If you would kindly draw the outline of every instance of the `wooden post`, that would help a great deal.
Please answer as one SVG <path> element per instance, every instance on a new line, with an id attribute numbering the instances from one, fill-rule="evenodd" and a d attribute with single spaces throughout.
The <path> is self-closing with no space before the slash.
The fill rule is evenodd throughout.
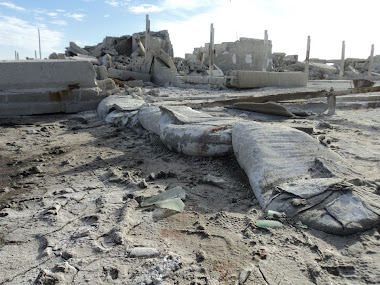
<path id="1" fill-rule="evenodd" d="M 373 67 L 374 55 L 374 44 L 372 44 L 371 48 L 371 52 L 369 60 L 368 76 L 370 79 L 372 76 Z"/>
<path id="2" fill-rule="evenodd" d="M 149 16 L 147 13 L 146 18 L 146 25 L 145 42 L 145 56 L 147 56 L 147 54 L 150 49 L 150 23 Z"/>
<path id="3" fill-rule="evenodd" d="M 41 51 L 41 44 L 40 35 L 40 31 L 38 28 L 38 32 L 39 44 L 39 52 L 40 60 L 42 58 Z"/>
<path id="4" fill-rule="evenodd" d="M 310 51 L 310 47 L 311 43 L 310 36 L 308 36 L 307 41 L 307 50 L 306 54 L 305 67 L 305 74 L 306 72 L 308 78 L 309 74 L 308 76 L 309 73 L 309 67 Z"/>
<path id="5" fill-rule="evenodd" d="M 342 41 L 342 48 L 341 59 L 340 66 L 339 79 L 343 79 L 345 68 L 345 41 Z"/>
<path id="6" fill-rule="evenodd" d="M 264 56 L 263 60 L 262 71 L 267 71 L 267 67 L 268 63 L 267 64 L 268 50 L 267 52 L 268 46 L 268 34 L 267 30 L 265 30 L 264 37 Z"/>
<path id="7" fill-rule="evenodd" d="M 213 76 L 213 72 L 214 58 L 214 27 L 212 22 L 210 30 L 210 36 L 209 53 L 209 76 Z"/>

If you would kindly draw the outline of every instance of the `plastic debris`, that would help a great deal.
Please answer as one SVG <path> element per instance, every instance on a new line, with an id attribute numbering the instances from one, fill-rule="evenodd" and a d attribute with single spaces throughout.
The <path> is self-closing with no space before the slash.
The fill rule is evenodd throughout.
<path id="1" fill-rule="evenodd" d="M 257 220 L 255 224 L 256 224 L 257 227 L 267 229 L 267 228 L 271 228 L 275 229 L 283 226 L 283 224 L 281 222 L 272 220 Z"/>
<path id="2" fill-rule="evenodd" d="M 161 208 L 168 209 L 176 211 L 183 211 L 185 206 L 185 204 L 181 200 L 186 198 L 186 194 L 185 190 L 181 187 L 177 186 L 162 193 L 149 198 L 145 200 L 144 200 L 140 203 L 141 207 L 153 206 L 153 205 L 159 208 Z"/>
<path id="3" fill-rule="evenodd" d="M 277 217 L 275 216 L 280 217 L 284 217 L 286 216 L 285 213 L 280 212 L 271 210 L 268 210 L 267 216 L 270 217 Z"/>

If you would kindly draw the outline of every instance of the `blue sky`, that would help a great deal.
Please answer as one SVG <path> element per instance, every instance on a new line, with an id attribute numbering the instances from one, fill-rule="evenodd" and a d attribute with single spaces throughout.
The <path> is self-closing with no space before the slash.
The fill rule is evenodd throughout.
<path id="1" fill-rule="evenodd" d="M 63 52 L 71 40 L 81 46 L 98 44 L 106 36 L 115 36 L 128 35 L 145 30 L 145 14 L 150 14 L 152 31 L 165 29 L 169 30 L 174 49 L 175 56 L 183 57 L 185 53 L 191 53 L 194 47 L 198 47 L 209 41 L 209 31 L 210 23 L 214 23 L 215 31 L 215 42 L 234 41 L 240 37 L 264 38 L 264 29 L 267 29 L 273 45 L 273 52 L 284 52 L 288 54 L 298 54 L 302 61 L 305 57 L 307 35 L 311 35 L 311 57 L 326 58 L 340 58 L 342 40 L 346 40 L 346 57 L 369 57 L 371 43 L 375 45 L 375 54 L 380 53 L 380 38 L 377 30 L 380 7 L 380 0 L 217 0 L 90 0 L 0 0 L 0 59 L 13 59 L 15 49 L 19 52 L 21 58 L 34 57 L 34 51 L 38 49 L 38 27 L 41 32 L 42 56 L 46 57 L 53 52 Z"/>

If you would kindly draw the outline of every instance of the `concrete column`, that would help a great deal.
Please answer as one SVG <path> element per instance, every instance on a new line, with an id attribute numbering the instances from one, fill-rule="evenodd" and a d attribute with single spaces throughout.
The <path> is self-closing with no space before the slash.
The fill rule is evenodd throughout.
<path id="1" fill-rule="evenodd" d="M 203 52 L 202 51 L 201 56 L 200 62 L 201 60 L 201 66 L 203 66 L 205 58 L 205 53 Z"/>
<path id="2" fill-rule="evenodd" d="M 147 13 L 146 18 L 146 25 L 145 42 L 145 55 L 147 55 L 147 54 L 150 49 L 150 23 L 149 16 Z"/>
<path id="3" fill-rule="evenodd" d="M 308 36 L 307 41 L 307 49 L 306 53 L 305 68 L 305 73 L 306 73 L 308 77 L 309 75 L 309 67 L 310 51 L 310 47 L 311 43 L 310 36 Z"/>
<path id="4" fill-rule="evenodd" d="M 17 60 L 17 51 L 15 51 L 15 60 Z"/>
<path id="5" fill-rule="evenodd" d="M 342 50 L 340 66 L 339 79 L 343 79 L 345 67 L 345 41 L 342 41 Z"/>
<path id="6" fill-rule="evenodd" d="M 373 67 L 374 55 L 374 44 L 372 44 L 371 48 L 371 52 L 369 60 L 368 76 L 370 79 L 372 76 Z"/>
<path id="7" fill-rule="evenodd" d="M 268 52 L 267 53 L 268 45 L 268 34 L 267 30 L 265 30 L 264 37 L 264 56 L 263 60 L 262 71 L 267 71 L 267 66 L 268 62 L 267 64 Z"/>
<path id="8" fill-rule="evenodd" d="M 17 51 L 17 60 L 19 60 L 19 53 Z"/>
<path id="9" fill-rule="evenodd" d="M 328 111 L 328 115 L 333 115 L 335 114 L 336 106 L 336 96 L 334 95 L 330 95 L 327 97 Z"/>
<path id="10" fill-rule="evenodd" d="M 210 30 L 210 36 L 209 53 L 209 76 L 213 76 L 213 72 L 214 58 L 214 27 L 212 22 Z"/>
<path id="11" fill-rule="evenodd" d="M 39 44 L 39 52 L 40 60 L 42 58 L 41 53 L 41 44 L 40 35 L 40 31 L 38 28 L 38 32 Z"/>
<path id="12" fill-rule="evenodd" d="M 37 51 L 35 49 L 35 59 L 37 59 Z"/>

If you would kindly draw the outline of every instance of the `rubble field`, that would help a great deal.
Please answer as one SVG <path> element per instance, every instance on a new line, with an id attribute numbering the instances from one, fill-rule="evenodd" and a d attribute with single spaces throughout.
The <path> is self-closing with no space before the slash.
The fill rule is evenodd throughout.
<path id="1" fill-rule="evenodd" d="M 344 235 L 333 235 L 306 225 L 305 217 L 300 221 L 278 213 L 273 214 L 263 210 L 253 192 L 248 177 L 232 152 L 218 157 L 190 156 L 169 150 L 178 150 L 180 143 L 171 146 L 167 136 L 173 130 L 167 127 L 165 136 L 149 132 L 121 111 L 125 108 L 120 102 L 102 114 L 100 109 L 73 114 L 56 114 L 7 118 L 0 119 L 0 284 L 249 284 L 380 284 L 380 228 L 378 224 L 366 231 Z M 380 196 L 380 146 L 379 142 L 380 114 L 376 106 L 365 103 L 363 98 L 375 98 L 379 93 L 351 96 L 351 100 L 337 99 L 336 115 L 328 116 L 323 102 L 313 99 L 307 103 L 314 109 L 306 116 L 293 115 L 296 102 L 288 103 L 286 110 L 280 109 L 282 116 L 274 115 L 272 109 L 266 114 L 219 105 L 218 100 L 234 99 L 251 94 L 280 93 L 284 90 L 266 88 L 254 91 L 182 89 L 146 86 L 122 89 L 116 96 L 132 98 L 167 111 L 174 106 L 185 105 L 202 112 L 204 118 L 214 117 L 220 120 L 236 120 L 285 127 L 299 130 L 323 150 L 334 152 L 344 159 L 359 176 L 345 177 L 350 184 L 365 190 L 372 195 Z M 180 195 L 168 202 L 159 199 L 174 192 Z M 326 87 L 329 83 L 321 81 L 307 89 Z M 189 118 L 177 116 L 184 123 Z M 257 221 L 268 223 L 273 226 L 264 226 Z M 180 152 L 187 152 L 185 144 Z"/>

